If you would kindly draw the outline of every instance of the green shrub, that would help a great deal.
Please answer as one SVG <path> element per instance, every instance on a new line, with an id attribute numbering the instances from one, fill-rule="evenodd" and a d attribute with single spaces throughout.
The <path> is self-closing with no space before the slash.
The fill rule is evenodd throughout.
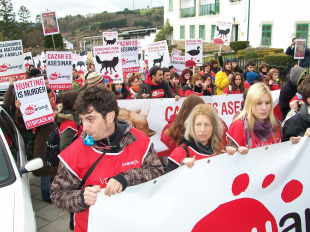
<path id="1" fill-rule="evenodd" d="M 282 48 L 270 48 L 272 49 L 269 49 L 275 53 L 283 53 L 284 51 L 284 49 Z"/>
<path id="2" fill-rule="evenodd" d="M 153 24 L 151 21 L 137 20 L 134 22 L 134 26 L 141 26 L 146 27 L 154 25 Z"/>
<path id="3" fill-rule="evenodd" d="M 245 59 L 255 59 L 259 57 L 257 52 L 255 51 L 248 51 L 245 55 Z"/>
<path id="4" fill-rule="evenodd" d="M 271 65 L 281 65 L 285 66 L 285 65 L 293 63 L 293 60 L 292 56 L 289 56 L 283 53 L 278 53 L 276 54 L 266 55 L 263 60 L 267 63 Z"/>
<path id="5" fill-rule="evenodd" d="M 114 20 L 103 22 L 100 24 L 99 28 L 102 29 L 119 28 L 127 26 L 127 19 L 123 18 L 123 19 Z"/>
<path id="6" fill-rule="evenodd" d="M 235 51 L 236 53 L 239 49 L 240 50 L 247 48 L 249 45 L 249 41 L 232 41 L 234 42 L 230 42 L 230 45 L 231 49 Z"/>

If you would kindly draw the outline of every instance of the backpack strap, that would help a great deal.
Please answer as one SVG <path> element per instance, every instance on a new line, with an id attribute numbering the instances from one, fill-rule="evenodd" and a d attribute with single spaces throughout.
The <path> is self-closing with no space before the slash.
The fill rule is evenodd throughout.
<path id="1" fill-rule="evenodd" d="M 182 145 L 179 146 L 181 147 L 186 151 L 186 155 L 188 159 L 190 156 L 189 152 L 186 146 Z"/>
<path id="2" fill-rule="evenodd" d="M 103 152 L 103 153 L 92 165 L 88 170 L 87 172 L 84 176 L 79 186 L 79 190 L 80 189 L 84 187 L 86 181 L 93 171 L 101 159 L 105 154 L 105 152 Z"/>

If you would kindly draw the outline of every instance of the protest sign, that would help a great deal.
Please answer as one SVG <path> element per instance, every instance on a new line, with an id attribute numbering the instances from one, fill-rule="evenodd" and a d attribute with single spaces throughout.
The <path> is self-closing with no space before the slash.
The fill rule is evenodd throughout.
<path id="1" fill-rule="evenodd" d="M 56 16 L 56 12 L 54 11 L 49 11 L 45 12 L 42 12 L 41 15 L 42 26 L 43 30 L 44 36 L 56 34 L 58 34 L 60 33 L 59 28 L 58 21 Z"/>
<path id="2" fill-rule="evenodd" d="M 47 91 L 43 77 L 36 77 L 38 78 L 33 78 L 25 80 L 19 81 L 14 82 L 14 87 L 17 99 L 21 102 L 20 110 L 23 116 L 24 121 L 27 129 L 30 129 L 50 122 L 54 121 L 54 117 L 52 109 L 48 98 Z"/>
<path id="3" fill-rule="evenodd" d="M 165 39 L 164 41 L 162 41 L 151 43 L 148 46 L 148 61 L 149 67 L 157 66 L 162 67 L 167 67 L 170 65 L 170 61 L 168 49 L 167 42 Z"/>
<path id="4" fill-rule="evenodd" d="M 124 73 L 130 73 L 139 72 L 140 64 L 139 65 L 138 54 L 138 40 L 136 39 L 133 39 L 129 40 L 121 40 L 117 41 L 117 44 L 121 46 L 122 67 Z"/>
<path id="5" fill-rule="evenodd" d="M 26 72 L 24 62 L 24 58 L 22 42 L 21 40 L 15 40 L 11 41 L 4 41 L 0 42 L 0 83 L 5 82 L 9 80 L 9 77 L 14 76 L 17 80 L 21 80 L 26 79 Z"/>
<path id="6" fill-rule="evenodd" d="M 188 168 L 184 165 L 165 175 L 145 183 L 129 187 L 125 191 L 110 197 L 104 195 L 104 188 L 98 194 L 96 203 L 90 207 L 88 225 L 88 232 L 102 231 L 103 225 L 105 231 L 113 232 L 126 231 L 142 232 L 146 231 L 153 232 L 163 231 L 180 232 L 199 232 L 204 231 L 221 232 L 228 231 L 232 232 L 257 231 L 308 231 L 310 223 L 310 176 L 305 174 L 309 171 L 308 165 L 310 161 L 310 138 L 304 137 L 298 144 L 294 144 L 290 141 L 249 150 L 248 155 L 241 155 L 237 153 L 230 157 L 227 153 L 196 161 L 193 168 Z"/>
<path id="7" fill-rule="evenodd" d="M 232 28 L 232 23 L 230 22 L 217 22 L 216 26 L 216 30 L 214 34 L 214 44 L 227 45 L 227 47 L 230 43 L 230 40 Z"/>
<path id="8" fill-rule="evenodd" d="M 95 68 L 98 73 L 102 73 L 105 79 L 107 79 L 110 81 L 107 83 L 122 83 L 123 81 L 123 75 L 121 61 L 121 52 L 120 45 L 115 45 L 111 46 L 102 46 L 94 47 L 93 49 L 95 60 Z"/>
<path id="9" fill-rule="evenodd" d="M 117 45 L 116 44 L 116 43 L 118 39 L 118 33 L 117 31 L 113 31 L 111 32 L 105 32 L 101 33 L 103 34 L 103 46 Z"/>
<path id="10" fill-rule="evenodd" d="M 306 41 L 305 39 L 296 39 L 295 42 L 294 59 L 304 59 L 305 55 Z"/>
<path id="11" fill-rule="evenodd" d="M 185 65 L 185 56 L 172 56 L 171 62 L 174 67 L 174 68 L 179 75 L 181 75 L 182 71 L 186 68 Z"/>
<path id="12" fill-rule="evenodd" d="M 75 70 L 76 69 L 78 74 L 84 76 L 87 72 L 87 56 L 81 56 L 78 54 L 73 53 L 72 56 L 72 62 L 75 66 Z"/>
<path id="13" fill-rule="evenodd" d="M 47 55 L 46 74 L 48 78 L 50 88 L 53 90 L 70 90 L 72 86 L 72 53 L 70 52 L 59 52 L 53 51 L 55 52 L 47 52 L 46 55 Z"/>
<path id="14" fill-rule="evenodd" d="M 201 66 L 202 66 L 203 58 L 203 41 L 199 39 L 195 40 L 196 39 L 185 40 L 185 57 L 186 67 Z"/>
<path id="15" fill-rule="evenodd" d="M 27 68 L 31 65 L 35 65 L 34 64 L 32 57 L 32 53 L 30 52 L 26 52 L 28 53 L 24 53 L 24 63 L 26 68 Z"/>

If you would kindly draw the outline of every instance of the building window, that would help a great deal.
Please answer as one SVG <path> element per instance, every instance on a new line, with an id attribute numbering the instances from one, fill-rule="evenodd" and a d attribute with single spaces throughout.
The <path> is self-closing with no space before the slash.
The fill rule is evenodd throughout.
<path id="1" fill-rule="evenodd" d="M 205 40 L 205 25 L 199 25 L 199 39 Z"/>
<path id="2" fill-rule="evenodd" d="M 173 0 L 169 0 L 169 11 L 173 11 Z"/>
<path id="3" fill-rule="evenodd" d="M 195 39 L 195 25 L 190 25 L 190 39 Z"/>
<path id="4" fill-rule="evenodd" d="M 268 24 L 264 24 L 266 25 L 262 25 L 262 39 L 261 44 L 264 45 L 271 45 L 272 31 L 272 25 Z"/>
<path id="5" fill-rule="evenodd" d="M 297 24 L 296 29 L 296 38 L 299 39 L 306 39 L 306 43 L 307 43 L 308 35 L 309 24 Z"/>
<path id="6" fill-rule="evenodd" d="M 218 0 L 214 0 L 216 1 L 213 3 L 208 3 L 204 1 L 201 1 L 200 10 L 200 16 L 209 15 L 214 15 L 219 14 L 219 12 L 220 4 Z"/>
<path id="7" fill-rule="evenodd" d="M 212 25 L 211 28 L 211 40 L 214 40 L 215 29 L 215 25 Z"/>
<path id="8" fill-rule="evenodd" d="M 182 25 L 180 27 L 180 39 L 185 39 L 185 27 L 186 26 Z"/>
<path id="9" fill-rule="evenodd" d="M 231 2 L 238 2 L 242 0 L 240 0 L 228 0 Z"/>
<path id="10" fill-rule="evenodd" d="M 181 18 L 191 17 L 195 17 L 196 15 L 196 0 L 183 0 L 185 1 L 181 1 L 181 10 L 180 8 L 181 12 L 180 12 L 181 14 Z"/>

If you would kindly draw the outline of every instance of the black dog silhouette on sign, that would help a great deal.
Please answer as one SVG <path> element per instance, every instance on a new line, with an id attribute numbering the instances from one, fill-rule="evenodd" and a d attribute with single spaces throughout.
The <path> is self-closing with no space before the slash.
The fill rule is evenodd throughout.
<path id="1" fill-rule="evenodd" d="M 79 67 L 85 66 L 85 63 L 82 61 L 78 61 L 77 64 L 77 66 L 81 66 Z"/>
<path id="2" fill-rule="evenodd" d="M 192 56 L 195 56 L 199 54 L 200 52 L 200 46 L 198 46 L 196 51 L 196 49 L 193 49 L 187 52 L 189 54 Z"/>
<path id="3" fill-rule="evenodd" d="M 159 53 L 157 54 L 161 57 L 160 58 L 154 59 L 153 62 L 153 66 L 155 66 L 155 64 L 159 64 L 160 68 L 161 66 L 161 64 L 163 60 L 164 54 L 164 53 L 159 54 L 161 53 Z"/>
<path id="4" fill-rule="evenodd" d="M 224 38 L 224 35 L 227 39 L 227 34 L 229 34 L 230 30 L 228 27 L 226 30 L 221 30 L 217 25 L 217 29 L 218 33 L 217 37 L 220 35 L 221 38 Z"/>
<path id="5" fill-rule="evenodd" d="M 113 40 L 107 40 L 104 36 L 104 40 L 106 43 L 106 45 L 114 45 L 116 41 L 116 38 L 111 39 Z"/>
<path id="6" fill-rule="evenodd" d="M 119 58 L 114 56 L 112 60 L 105 60 L 101 61 L 99 57 L 99 56 L 96 55 L 96 59 L 97 63 L 102 65 L 102 68 L 101 67 L 100 74 L 103 68 L 107 69 L 106 70 L 106 72 L 108 72 L 107 68 L 109 67 L 110 68 L 110 72 L 112 72 L 112 67 L 115 73 L 116 72 L 115 68 L 119 61 Z"/>
<path id="7" fill-rule="evenodd" d="M 28 61 L 32 59 L 31 56 L 25 56 L 24 60 L 27 60 Z"/>

